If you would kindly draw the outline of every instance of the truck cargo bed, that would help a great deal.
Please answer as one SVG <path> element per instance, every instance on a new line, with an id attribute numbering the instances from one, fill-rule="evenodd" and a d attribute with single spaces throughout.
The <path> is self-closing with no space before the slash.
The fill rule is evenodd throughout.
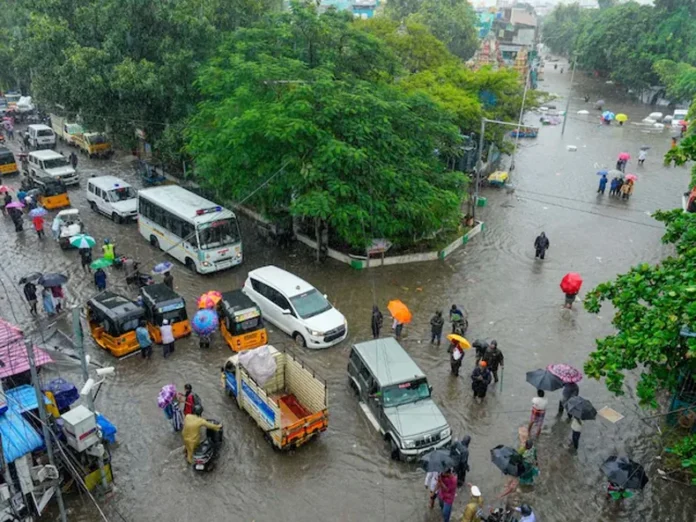
<path id="1" fill-rule="evenodd" d="M 298 421 L 311 415 L 311 412 L 301 405 L 297 399 L 292 393 L 280 396 L 273 396 L 272 398 L 279 406 L 281 414 L 281 427 L 286 427 L 296 423 Z"/>

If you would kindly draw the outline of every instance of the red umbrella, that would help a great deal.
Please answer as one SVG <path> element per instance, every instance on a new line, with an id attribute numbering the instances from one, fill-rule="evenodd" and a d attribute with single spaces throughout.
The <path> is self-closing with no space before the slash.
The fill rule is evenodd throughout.
<path id="1" fill-rule="evenodd" d="M 582 286 L 583 281 L 581 276 L 577 273 L 572 272 L 565 275 L 562 280 L 560 284 L 562 291 L 566 294 L 577 294 Z"/>
<path id="2" fill-rule="evenodd" d="M 618 159 L 621 160 L 626 160 L 626 161 L 630 159 L 630 154 L 626 152 L 622 152 L 618 155 Z"/>

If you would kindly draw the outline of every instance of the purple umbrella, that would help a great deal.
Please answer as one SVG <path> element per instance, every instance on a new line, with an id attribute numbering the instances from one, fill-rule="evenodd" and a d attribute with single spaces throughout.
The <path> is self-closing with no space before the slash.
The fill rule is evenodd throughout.
<path id="1" fill-rule="evenodd" d="M 29 216 L 33 218 L 36 217 L 42 217 L 47 215 L 47 211 L 42 207 L 38 207 L 33 209 L 29 212 Z"/>
<path id="2" fill-rule="evenodd" d="M 565 383 L 576 383 L 581 381 L 583 377 L 581 372 L 575 368 L 567 364 L 552 364 L 547 367 L 549 372 L 558 377 Z"/>
<path id="3" fill-rule="evenodd" d="M 15 201 L 8 203 L 6 206 L 7 209 L 15 208 L 20 209 L 24 208 L 25 205 L 18 201 Z"/>
<path id="4" fill-rule="evenodd" d="M 191 321 L 191 329 L 199 335 L 208 335 L 214 332 L 219 327 L 219 319 L 217 314 L 215 311 L 208 309 L 202 309 L 195 314 Z"/>
<path id="5" fill-rule="evenodd" d="M 170 403 L 177 393 L 176 388 L 174 384 L 168 384 L 163 386 L 158 395 L 157 402 L 159 407 L 163 409 Z"/>

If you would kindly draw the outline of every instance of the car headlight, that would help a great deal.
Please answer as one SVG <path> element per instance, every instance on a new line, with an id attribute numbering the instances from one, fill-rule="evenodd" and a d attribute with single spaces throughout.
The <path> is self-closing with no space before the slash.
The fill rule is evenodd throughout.
<path id="1" fill-rule="evenodd" d="M 206 261 L 202 261 L 201 264 L 202 266 L 207 267 L 211 266 L 210 262 Z"/>
<path id="2" fill-rule="evenodd" d="M 451 431 L 450 427 L 446 427 L 448 428 L 443 429 L 440 434 L 440 438 L 443 439 L 448 437 L 451 435 Z"/>
<path id="3" fill-rule="evenodd" d="M 404 447 L 407 448 L 414 448 L 415 446 L 415 441 L 413 440 L 405 440 L 404 443 Z"/>
<path id="4" fill-rule="evenodd" d="M 306 328 L 307 332 L 311 335 L 317 337 L 322 337 L 324 334 L 324 332 L 322 332 L 310 329 L 311 328 Z"/>

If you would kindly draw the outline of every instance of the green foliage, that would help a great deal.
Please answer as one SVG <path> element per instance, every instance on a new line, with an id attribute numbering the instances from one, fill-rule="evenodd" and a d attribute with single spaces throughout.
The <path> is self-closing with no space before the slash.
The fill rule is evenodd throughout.
<path id="1" fill-rule="evenodd" d="M 476 29 L 476 14 L 468 0 L 389 0 L 386 4 L 386 15 L 398 22 L 413 21 L 427 26 L 438 39 L 445 43 L 451 53 L 463 60 L 471 58 L 478 47 L 478 39 Z"/>
<path id="2" fill-rule="evenodd" d="M 592 18 L 592 11 L 581 8 L 577 2 L 570 4 L 560 4 L 544 19 L 542 28 L 543 40 L 544 44 L 555 54 L 566 56 L 570 56 L 574 50 L 577 37 L 583 27 L 584 21 Z"/>
<path id="3" fill-rule="evenodd" d="M 691 484 L 696 486 L 696 435 L 691 435 L 685 437 L 670 448 L 667 451 L 679 459 L 682 468 L 691 478 Z"/>
<path id="4" fill-rule="evenodd" d="M 654 69 L 658 75 L 662 84 L 666 86 L 666 94 L 670 99 L 679 101 L 693 99 L 696 94 L 696 67 L 682 62 L 675 62 L 671 60 L 661 60 L 654 64 Z"/>
<path id="5" fill-rule="evenodd" d="M 188 150 L 195 157 L 198 180 L 230 199 L 241 199 L 282 167 L 281 171 L 254 197 L 253 204 L 267 212 L 286 207 L 296 216 L 326 221 L 343 241 L 359 249 L 373 237 L 387 237 L 401 245 L 410 245 L 424 235 L 458 226 L 464 176 L 446 171 L 440 159 L 454 155 L 460 142 L 459 132 L 450 115 L 424 94 L 412 94 L 390 80 L 394 63 L 390 62 L 391 49 L 344 13 L 327 12 L 319 17 L 314 7 L 294 4 L 291 12 L 278 15 L 250 29 L 240 30 L 228 38 L 199 76 L 198 83 L 204 98 L 190 124 Z"/>

